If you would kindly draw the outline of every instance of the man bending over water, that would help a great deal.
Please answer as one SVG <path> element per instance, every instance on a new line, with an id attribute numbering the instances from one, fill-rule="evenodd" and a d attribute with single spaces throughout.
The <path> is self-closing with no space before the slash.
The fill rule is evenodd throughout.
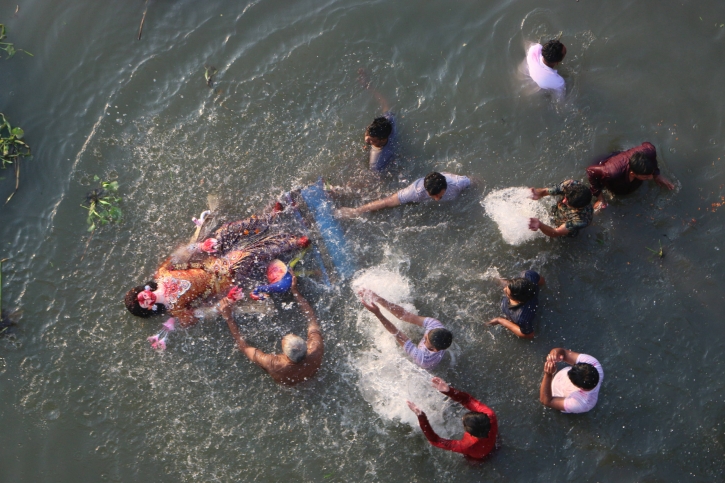
<path id="1" fill-rule="evenodd" d="M 401 307 L 386 300 L 369 290 L 364 289 L 359 292 L 361 301 L 365 308 L 376 316 L 388 332 L 390 332 L 416 364 L 424 369 L 430 369 L 438 365 L 444 357 L 446 349 L 451 345 L 453 336 L 438 320 L 430 317 L 423 317 L 410 313 Z M 378 304 L 388 310 L 396 317 L 403 321 L 423 327 L 425 331 L 423 338 L 417 346 L 391 322 L 382 314 Z"/>
<path id="2" fill-rule="evenodd" d="M 239 348 L 248 359 L 262 368 L 278 383 L 288 385 L 294 385 L 304 381 L 315 375 L 321 365 L 324 351 L 323 339 L 320 326 L 312 308 L 297 288 L 297 278 L 293 277 L 291 289 L 294 299 L 309 320 L 307 343 L 300 337 L 291 333 L 284 336 L 282 340 L 282 354 L 268 354 L 248 344 L 242 336 L 232 316 L 232 306 L 233 302 L 229 297 L 225 297 L 219 304 L 221 312 Z"/>
<path id="3" fill-rule="evenodd" d="M 602 191 L 606 189 L 616 195 L 626 195 L 641 187 L 643 181 L 654 180 L 656 184 L 670 190 L 674 189 L 674 185 L 661 174 L 657 162 L 656 149 L 654 145 L 649 142 L 645 142 L 641 145 L 622 152 L 614 153 L 586 169 L 587 175 L 591 188 L 592 195 L 598 198 L 594 205 L 595 210 L 607 208 Z"/>
<path id="4" fill-rule="evenodd" d="M 552 237 L 560 237 L 564 236 L 573 237 L 577 235 L 580 229 L 587 227 L 591 223 L 593 216 L 593 209 L 591 205 L 592 194 L 590 190 L 580 182 L 573 180 L 566 180 L 553 187 L 549 188 L 532 188 L 532 199 L 537 200 L 542 197 L 560 195 L 564 197 L 552 209 L 552 215 L 556 225 L 551 227 L 543 223 L 537 218 L 530 218 L 529 228 L 533 231 L 539 230 L 547 236 Z"/>
<path id="5" fill-rule="evenodd" d="M 425 178 L 421 178 L 402 190 L 385 198 L 364 205 L 357 208 L 340 208 L 334 213 L 337 218 L 350 218 L 357 217 L 364 213 L 393 207 L 409 203 L 418 203 L 432 201 L 449 201 L 458 197 L 462 191 L 470 186 L 471 181 L 468 177 L 445 173 L 431 172 Z"/>
<path id="6" fill-rule="evenodd" d="M 462 440 L 450 440 L 442 438 L 435 433 L 428 420 L 426 414 L 411 401 L 407 401 L 408 406 L 416 415 L 423 433 L 432 445 L 450 451 L 461 453 L 467 457 L 476 460 L 482 459 L 492 451 L 495 447 L 498 429 L 497 418 L 493 410 L 468 394 L 453 388 L 440 378 L 434 377 L 432 381 L 433 387 L 460 404 L 470 411 L 463 416 L 462 420 L 465 431 Z"/>

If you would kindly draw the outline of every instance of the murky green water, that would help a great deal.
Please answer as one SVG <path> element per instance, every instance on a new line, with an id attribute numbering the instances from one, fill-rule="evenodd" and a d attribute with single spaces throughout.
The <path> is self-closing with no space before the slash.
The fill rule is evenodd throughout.
<path id="1" fill-rule="evenodd" d="M 618 1 L 378 2 L 334 1 L 150 1 L 142 41 L 135 40 L 145 3 L 35 0 L 21 3 L 0 1 L 0 21 L 6 25 L 10 42 L 35 54 L 0 61 L 1 111 L 24 129 L 35 156 L 22 166 L 20 191 L 1 211 L 4 303 L 23 310 L 16 340 L 0 339 L 0 482 L 106 481 L 711 481 L 723 478 L 725 334 L 724 328 L 722 211 L 710 206 L 724 195 L 722 122 L 725 112 L 725 5 L 721 2 Z M 361 268 L 371 269 L 381 287 L 447 324 L 457 336 L 456 357 L 434 372 L 493 406 L 500 419 L 500 448 L 479 468 L 427 444 L 395 394 L 417 392 L 424 375 L 395 361 L 403 360 L 343 284 L 329 294 L 308 281 L 302 288 L 319 312 L 326 336 L 326 360 L 317 380 L 296 389 L 280 388 L 236 351 L 223 321 L 208 321 L 174 337 L 166 354 L 152 353 L 146 341 L 160 323 L 132 318 L 121 303 L 124 291 L 148 277 L 165 254 L 193 232 L 189 218 L 203 210 L 208 192 L 218 192 L 241 214 L 254 212 L 284 190 L 305 185 L 323 175 L 336 184 L 363 178 L 375 196 L 393 191 L 433 169 L 470 174 L 482 183 L 454 204 L 396 209 L 344 224 Z M 538 240 L 516 247 L 506 245 L 479 203 L 485 193 L 510 186 L 547 185 L 583 173 L 592 157 L 649 140 L 656 145 L 663 172 L 679 186 L 673 193 L 647 185 L 632 197 L 615 200 L 577 240 Z M 556 345 L 595 355 L 607 373 L 597 409 L 583 416 L 560 415 L 539 405 L 538 391 L 544 355 Z M 497 314 L 500 292 L 483 274 L 494 266 L 505 276 L 533 266 L 547 278 L 536 340 L 528 343 L 481 324 Z M 379 111 L 374 99 L 355 82 L 358 68 L 368 68 L 374 85 L 394 103 L 402 152 L 393 175 L 375 183 L 363 177 L 362 131 Z M 527 94 L 516 74 L 527 41 L 560 34 L 569 51 L 561 70 L 570 88 L 566 102 L 555 107 L 545 96 Z M 81 261 L 87 240 L 84 211 L 79 207 L 95 175 L 120 181 L 124 224 L 99 230 Z M 289 329 L 301 332 L 305 323 L 278 305 L 279 315 L 239 321 L 250 340 L 269 351 Z M 204 63 L 218 68 L 214 90 L 204 84 Z M 457 438 L 456 410 L 447 409 L 445 430 Z M 0 190 L 3 199 L 12 191 L 12 172 L 5 170 Z M 656 248 L 661 240 L 667 257 L 657 260 L 644 247 Z"/>

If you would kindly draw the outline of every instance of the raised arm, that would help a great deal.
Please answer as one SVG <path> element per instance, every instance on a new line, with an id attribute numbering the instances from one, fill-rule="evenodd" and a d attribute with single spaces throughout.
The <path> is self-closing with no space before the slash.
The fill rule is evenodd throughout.
<path id="1" fill-rule="evenodd" d="M 304 314 L 305 314 L 308 320 L 308 337 L 313 332 L 321 333 L 321 328 L 319 324 L 315 313 L 308 301 L 302 296 L 297 287 L 297 277 L 293 275 L 293 279 L 291 287 L 291 291 L 295 300 Z"/>
<path id="2" fill-rule="evenodd" d="M 442 438 L 434 431 L 427 418 L 426 414 L 411 401 L 407 401 L 409 408 L 415 413 L 418 418 L 419 424 L 423 433 L 431 444 L 436 447 L 456 452 L 461 452 L 464 450 L 464 446 L 461 441 L 451 440 Z"/>
<path id="3" fill-rule="evenodd" d="M 375 303 L 364 297 L 361 297 L 361 301 L 365 308 L 375 315 L 381 323 L 385 329 L 393 335 L 398 343 L 403 347 L 409 339 L 406 335 L 399 331 L 396 326 L 385 317 L 381 312 L 379 307 Z"/>
<path id="4" fill-rule="evenodd" d="M 394 194 L 382 199 L 371 202 L 357 208 L 340 208 L 334 212 L 334 216 L 338 218 L 352 218 L 360 216 L 364 213 L 381 210 L 382 209 L 395 207 L 400 205 L 400 201 L 396 192 Z"/>
<path id="5" fill-rule="evenodd" d="M 456 389 L 447 384 L 445 381 L 438 377 L 434 377 L 431 381 L 433 387 L 439 391 L 465 407 L 471 411 L 484 413 L 495 418 L 495 415 L 491 409 L 486 405 L 477 400 L 467 393 Z"/>
<path id="6" fill-rule="evenodd" d="M 362 299 L 366 299 L 378 304 L 390 312 L 399 319 L 412 324 L 417 325 L 422 327 L 424 322 L 425 318 L 409 312 L 402 307 L 386 300 L 369 290 L 365 289 L 359 292 L 359 294 Z"/>
<path id="7" fill-rule="evenodd" d="M 580 354 L 573 351 L 561 348 L 553 348 L 547 356 L 547 361 L 555 363 L 560 362 L 564 362 L 570 365 L 575 365 Z"/>
<path id="8" fill-rule="evenodd" d="M 219 302 L 219 309 L 227 324 L 235 340 L 240 351 L 242 351 L 249 360 L 266 370 L 269 371 L 271 367 L 273 357 L 254 347 L 246 343 L 232 317 L 232 307 L 233 301 L 226 297 Z"/>
<path id="9" fill-rule="evenodd" d="M 556 366 L 554 361 L 547 360 L 544 365 L 544 373 L 540 388 L 540 402 L 546 406 L 557 410 L 564 411 L 564 398 L 560 397 L 552 397 L 552 387 L 551 389 L 554 374 L 556 373 Z"/>

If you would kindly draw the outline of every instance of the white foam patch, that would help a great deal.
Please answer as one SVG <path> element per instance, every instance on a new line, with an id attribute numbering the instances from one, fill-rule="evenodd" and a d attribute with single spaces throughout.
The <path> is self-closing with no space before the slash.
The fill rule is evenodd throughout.
<path id="1" fill-rule="evenodd" d="M 431 386 L 432 374 L 414 364 L 390 334 L 383 327 L 376 317 L 361 307 L 357 320 L 358 329 L 372 341 L 372 347 L 356 355 L 353 364 L 359 374 L 358 387 L 363 397 L 383 420 L 403 422 L 415 428 L 419 427 L 417 418 L 407 405 L 406 400 L 414 402 L 425 412 L 433 427 L 440 436 L 448 438 L 460 437 L 463 431 L 460 419 L 454 413 L 457 406 Z M 416 312 L 411 304 L 411 287 L 409 281 L 398 273 L 376 266 L 361 273 L 353 280 L 352 286 L 356 291 L 362 288 L 368 288 L 387 300 L 401 306 L 412 312 Z M 400 321 L 383 308 L 383 314 L 416 342 L 423 332 L 413 325 Z"/>
<path id="2" fill-rule="evenodd" d="M 539 237 L 545 236 L 539 231 L 534 232 L 529 229 L 529 219 L 533 217 L 538 218 L 547 225 L 551 225 L 550 204 L 542 200 L 536 201 L 531 199 L 531 189 L 524 187 L 513 187 L 494 191 L 488 194 L 481 203 L 487 214 L 497 225 L 505 242 L 511 245 L 519 245 Z"/>

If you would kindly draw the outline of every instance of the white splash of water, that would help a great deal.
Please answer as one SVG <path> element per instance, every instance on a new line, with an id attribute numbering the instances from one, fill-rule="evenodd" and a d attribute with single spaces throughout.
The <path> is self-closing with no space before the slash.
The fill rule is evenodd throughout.
<path id="1" fill-rule="evenodd" d="M 547 225 L 551 225 L 550 204 L 543 201 L 536 201 L 531 199 L 531 189 L 523 187 L 512 187 L 490 192 L 481 203 L 487 214 L 497 225 L 505 242 L 511 245 L 519 245 L 535 238 L 545 236 L 539 231 L 531 231 L 528 226 L 530 217 L 538 218 Z"/>
<path id="2" fill-rule="evenodd" d="M 359 374 L 358 387 L 363 397 L 380 417 L 389 421 L 398 420 L 415 428 L 419 427 L 417 417 L 407 406 L 406 399 L 415 402 L 427 415 L 436 432 L 444 438 L 459 437 L 463 431 L 460 419 L 454 415 L 455 405 L 439 392 L 431 386 L 432 374 L 414 364 L 392 336 L 383 327 L 374 315 L 361 307 L 357 320 L 358 329 L 373 342 L 369 349 L 356 354 L 353 364 Z M 375 291 L 378 295 L 411 311 L 416 312 L 411 303 L 411 287 L 409 281 L 398 273 L 377 266 L 359 273 L 353 281 L 352 285 L 355 291 L 365 288 Z M 392 322 L 415 341 L 423 335 L 417 327 L 399 320 L 383 308 L 383 314 Z"/>

